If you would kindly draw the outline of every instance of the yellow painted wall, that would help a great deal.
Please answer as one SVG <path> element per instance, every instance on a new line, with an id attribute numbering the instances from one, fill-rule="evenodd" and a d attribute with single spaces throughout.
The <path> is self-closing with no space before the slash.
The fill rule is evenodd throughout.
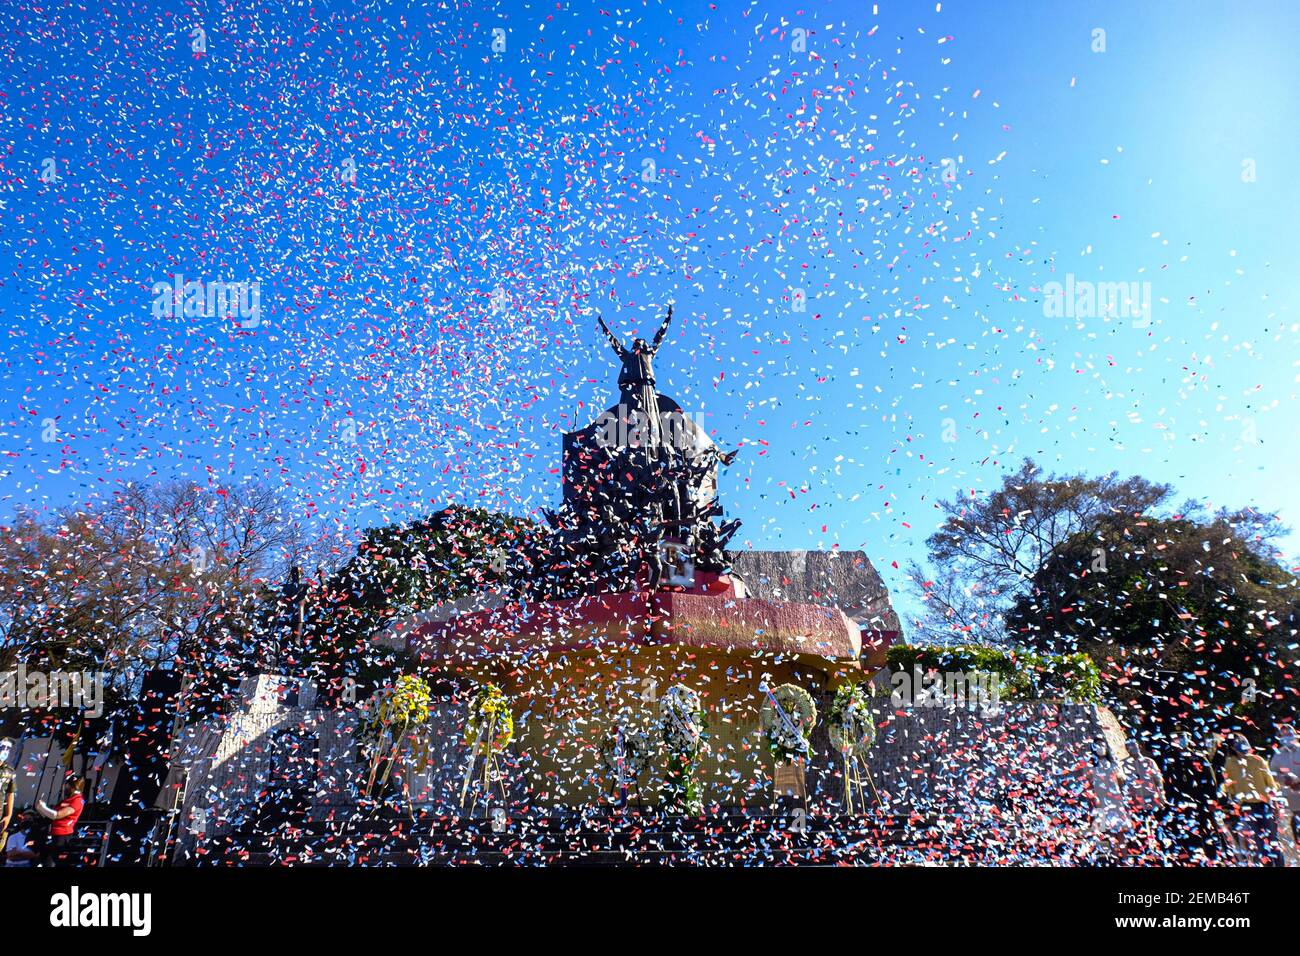
<path id="1" fill-rule="evenodd" d="M 773 685 L 794 682 L 816 695 L 825 691 L 831 681 L 816 666 L 773 662 L 770 658 L 728 655 L 670 645 L 666 646 L 619 647 L 553 654 L 525 665 L 483 665 L 460 673 L 498 682 L 512 700 L 517 733 L 512 749 L 531 755 L 529 782 L 534 804 L 587 805 L 601 801 L 611 782 L 600 755 L 601 742 L 614 730 L 620 715 L 646 729 L 658 748 L 641 780 L 643 802 L 657 803 L 666 755 L 656 732 L 659 695 L 678 682 L 699 692 L 705 712 L 707 749 L 702 753 L 696 774 L 705 802 L 769 801 L 772 761 L 758 732 L 760 697 L 757 685 L 765 674 Z"/>

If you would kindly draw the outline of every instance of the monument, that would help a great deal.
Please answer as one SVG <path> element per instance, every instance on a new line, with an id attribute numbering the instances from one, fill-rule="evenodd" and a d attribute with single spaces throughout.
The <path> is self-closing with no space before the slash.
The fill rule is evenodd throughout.
<path id="1" fill-rule="evenodd" d="M 1084 759 L 1107 733 L 1103 708 L 1056 700 L 969 711 L 901 705 L 863 691 L 900 633 L 884 584 L 863 552 L 727 551 L 738 522 L 726 519 L 719 497 L 719 469 L 734 461 L 655 381 L 653 361 L 670 325 L 671 310 L 652 340 L 624 345 L 600 322 L 620 362 L 617 405 L 563 438 L 561 500 L 539 554 L 529 556 L 525 587 L 464 597 L 398 622 L 382 639 L 401 641 L 410 662 L 387 696 L 378 695 L 359 708 L 320 708 L 306 683 L 295 691 L 282 676 L 260 675 L 245 682 L 236 713 L 189 728 L 172 750 L 184 830 L 180 853 L 198 862 L 385 862 L 517 862 L 513 839 L 543 862 L 624 851 L 572 848 L 566 832 L 533 824 L 554 812 L 578 823 L 591 807 L 604 807 L 631 845 L 642 839 L 642 819 L 661 820 L 637 854 L 673 861 L 662 842 L 685 840 L 733 866 L 738 853 L 768 854 L 775 831 L 765 815 L 777 794 L 792 794 L 827 827 L 800 852 L 808 860 L 998 858 L 999 853 L 1057 856 L 1061 820 L 1075 821 L 1066 842 L 1085 854 L 1090 811 Z M 379 729 L 395 786 L 374 788 L 374 741 Z M 844 813 L 867 815 L 875 828 L 868 847 L 853 826 L 826 820 Z M 291 579 L 280 620 L 292 632 L 302 587 Z M 950 821 L 991 834 L 953 843 Z M 924 832 L 910 829 L 920 813 L 940 821 Z M 667 812 L 627 815 L 628 804 Z M 901 825 L 901 843 L 885 845 Z"/>
<path id="2" fill-rule="evenodd" d="M 558 512 L 546 512 L 566 566 L 578 576 L 577 587 L 590 593 L 640 582 L 654 592 L 670 566 L 683 578 L 696 569 L 718 574 L 726 569 L 725 547 L 740 525 L 736 520 L 715 524 L 723 509 L 717 499 L 717 468 L 734 460 L 735 455 L 722 453 L 703 430 L 675 401 L 657 392 L 652 361 L 665 336 L 672 318 L 671 308 L 651 343 L 637 337 L 630 348 L 624 346 L 602 321 L 597 319 L 621 364 L 618 376 L 619 402 L 586 427 L 566 434 L 563 441 L 563 502 Z"/>
<path id="3" fill-rule="evenodd" d="M 611 787 L 602 753 L 655 727 L 664 693 L 679 685 L 698 695 L 707 728 L 707 751 L 699 766 L 700 786 L 708 798 L 725 804 L 757 799 L 770 787 L 770 762 L 754 740 L 765 684 L 797 683 L 819 694 L 832 693 L 843 681 L 858 682 L 880 665 L 897 627 L 864 630 L 832 602 L 755 597 L 735 574 L 727 547 L 740 522 L 726 519 L 718 492 L 718 470 L 734 461 L 678 403 L 658 390 L 653 363 L 673 319 L 671 308 L 652 339 L 623 344 L 600 318 L 598 322 L 619 361 L 617 404 L 562 439 L 562 504 L 547 514 L 552 533 L 545 558 L 536 569 L 537 584 L 525 598 L 439 620 L 422 619 L 401 631 L 415 667 L 436 683 L 465 689 L 489 683 L 499 686 L 515 704 L 516 791 L 533 803 L 585 804 L 599 802 Z M 654 801 L 664 782 L 659 768 L 647 765 L 634 789 Z"/>

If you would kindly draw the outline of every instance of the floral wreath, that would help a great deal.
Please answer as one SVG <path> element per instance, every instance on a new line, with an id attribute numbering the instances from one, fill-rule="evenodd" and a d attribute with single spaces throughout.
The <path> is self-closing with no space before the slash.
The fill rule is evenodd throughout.
<path id="1" fill-rule="evenodd" d="M 808 738 L 817 720 L 817 710 L 811 695 L 800 686 L 787 683 L 771 689 L 764 683 L 759 686 L 763 699 L 760 715 L 761 728 L 775 760 L 788 762 L 799 757 L 806 757 L 809 752 Z"/>
<path id="2" fill-rule="evenodd" d="M 418 675 L 408 674 L 399 677 L 392 691 L 383 697 L 378 708 L 379 721 L 391 724 L 420 725 L 428 720 L 430 710 L 431 692 L 426 682 Z"/>
<path id="3" fill-rule="evenodd" d="M 699 695 L 693 690 L 681 684 L 675 684 L 659 700 L 660 732 L 668 750 L 668 758 L 665 770 L 664 793 L 667 805 L 671 810 L 695 814 L 703 813 L 703 800 L 699 785 L 694 776 L 695 762 L 703 745 L 704 717 Z"/>
<path id="4" fill-rule="evenodd" d="M 480 687 L 471 699 L 466 722 L 465 743 L 475 749 L 475 754 L 501 753 L 513 739 L 514 725 L 509 703 L 500 687 L 490 683 Z M 492 733 L 492 739 L 485 739 L 488 733 Z"/>
<path id="5" fill-rule="evenodd" d="M 703 732 L 703 713 L 699 696 L 695 691 L 680 683 L 671 687 L 662 697 L 659 705 L 661 730 L 664 742 L 673 753 L 693 755 L 699 746 Z"/>
<path id="6" fill-rule="evenodd" d="M 828 736 L 833 747 L 842 754 L 864 760 L 876 740 L 876 728 L 873 715 L 859 684 L 844 684 L 838 689 L 827 718 Z"/>
<path id="7" fill-rule="evenodd" d="M 377 782 L 381 793 L 404 748 L 413 743 L 416 770 L 423 770 L 428 761 L 428 736 L 420 730 L 426 726 L 430 715 L 431 691 L 427 683 L 418 675 L 406 674 L 398 677 L 394 686 L 378 693 L 370 699 L 361 715 L 362 742 L 369 752 L 369 774 L 363 794 L 368 797 Z M 380 776 L 380 767 L 385 768 Z"/>
<path id="8" fill-rule="evenodd" d="M 431 692 L 426 682 L 417 675 L 407 674 L 399 676 L 394 686 L 378 693 L 367 704 L 361 715 L 364 737 L 382 747 L 388 739 L 398 740 L 409 731 L 426 724 L 430 714 Z"/>

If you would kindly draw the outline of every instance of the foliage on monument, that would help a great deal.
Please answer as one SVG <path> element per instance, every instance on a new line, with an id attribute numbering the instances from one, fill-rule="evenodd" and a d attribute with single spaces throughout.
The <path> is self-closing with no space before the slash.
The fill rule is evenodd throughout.
<path id="1" fill-rule="evenodd" d="M 464 739 L 467 746 L 471 747 L 476 755 L 499 754 L 513 741 L 514 724 L 509 702 L 501 688 L 494 684 L 488 683 L 478 688 L 469 703 Z"/>
<path id="2" fill-rule="evenodd" d="M 1101 675 L 1096 663 L 1087 654 L 1077 653 L 1059 655 L 1043 654 L 1028 650 L 976 645 L 928 646 L 901 644 L 890 647 L 887 652 L 887 665 L 892 672 L 935 671 L 942 673 L 962 672 L 968 674 L 979 671 L 999 677 L 1002 698 L 1012 700 L 1057 699 L 1077 703 L 1095 703 L 1101 700 Z"/>
<path id="3" fill-rule="evenodd" d="M 308 643 L 321 678 L 336 685 L 344 672 L 355 679 L 381 678 L 395 666 L 387 654 L 372 647 L 371 640 L 394 620 L 492 588 L 513 592 L 527 575 L 528 555 L 536 548 L 541 529 L 529 520 L 455 505 L 422 520 L 403 525 L 391 525 L 367 530 L 353 557 L 327 580 L 308 610 Z"/>
<path id="4" fill-rule="evenodd" d="M 769 689 L 765 683 L 761 687 L 760 728 L 769 751 L 778 763 L 791 762 L 798 758 L 808 757 L 809 751 L 809 737 L 817 721 L 817 709 L 811 695 L 803 688 L 791 682 Z"/>
<path id="5" fill-rule="evenodd" d="M 844 683 L 837 690 L 827 716 L 828 737 L 832 746 L 839 753 L 865 760 L 876 739 L 877 732 L 873 715 L 860 685 L 853 683 Z"/>
<path id="6" fill-rule="evenodd" d="M 703 801 L 695 775 L 696 763 L 702 749 L 705 730 L 704 714 L 699 695 L 693 689 L 681 684 L 675 684 L 659 700 L 659 730 L 668 755 L 664 784 L 665 805 L 671 810 L 694 814 L 702 813 Z"/>
<path id="7" fill-rule="evenodd" d="M 1210 517 L 1188 514 L 1166 517 L 1112 515 L 1063 542 L 1030 579 L 1031 588 L 1007 612 L 1007 625 L 1015 638 L 1037 648 L 1078 650 L 1099 661 L 1108 691 L 1118 700 L 1145 707 L 1156 674 L 1179 674 L 1179 683 L 1194 689 L 1184 702 L 1170 702 L 1166 720 L 1212 715 L 1218 724 L 1238 722 L 1267 740 L 1276 720 L 1295 715 L 1298 701 L 1296 629 L 1300 626 L 1294 575 L 1279 564 L 1268 543 L 1277 530 L 1273 516 L 1221 513 Z"/>

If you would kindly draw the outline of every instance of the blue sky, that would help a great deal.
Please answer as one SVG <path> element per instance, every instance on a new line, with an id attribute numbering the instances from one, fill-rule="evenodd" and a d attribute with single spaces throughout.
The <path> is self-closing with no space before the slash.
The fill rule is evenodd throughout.
<path id="1" fill-rule="evenodd" d="M 559 433 L 613 401 L 615 364 L 594 327 L 597 310 L 622 334 L 652 330 L 670 300 L 678 317 L 657 362 L 661 387 L 742 455 L 723 481 L 724 503 L 751 547 L 864 548 L 908 612 L 902 571 L 939 519 L 934 502 L 991 488 L 1027 454 L 1056 471 L 1136 472 L 1213 505 L 1256 505 L 1300 522 L 1294 482 L 1300 271 L 1290 233 L 1300 214 L 1291 165 L 1300 151 L 1300 83 L 1292 44 L 1300 14 L 1290 3 L 648 3 L 623 6 L 507 3 L 409 8 L 319 4 L 245 14 L 213 5 L 143 4 L 101 13 L 10 3 L 0 14 L 0 137 L 1 509 L 74 507 L 130 480 L 266 481 L 282 486 L 294 512 L 344 543 L 361 527 L 413 518 L 452 500 L 528 514 L 559 499 Z M 260 283 L 260 323 L 154 315 L 152 286 L 173 276 Z M 1151 320 L 1045 315 L 1042 286 L 1065 279 L 1151 283 Z"/>

